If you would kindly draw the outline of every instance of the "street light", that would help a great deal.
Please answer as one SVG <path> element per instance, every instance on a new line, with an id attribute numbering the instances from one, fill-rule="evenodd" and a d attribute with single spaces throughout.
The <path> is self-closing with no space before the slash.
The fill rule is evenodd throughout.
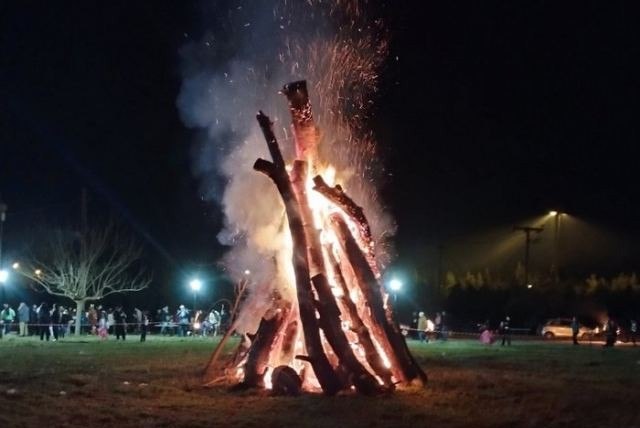
<path id="1" fill-rule="evenodd" d="M 0 287 L 2 292 L 0 298 L 0 304 L 5 302 L 5 285 L 9 278 L 9 274 L 8 270 L 0 269 Z"/>
<path id="2" fill-rule="evenodd" d="M 197 296 L 198 290 L 199 292 L 202 287 L 202 283 L 199 279 L 195 278 L 197 279 L 192 279 L 189 283 L 190 288 L 193 292 L 193 304 L 194 316 L 195 314 L 197 300 Z"/>
<path id="3" fill-rule="evenodd" d="M 389 288 L 392 292 L 393 290 L 394 300 L 394 304 L 396 303 L 397 299 L 397 293 L 402 289 L 403 285 L 402 281 L 396 278 L 392 278 L 389 282 Z"/>

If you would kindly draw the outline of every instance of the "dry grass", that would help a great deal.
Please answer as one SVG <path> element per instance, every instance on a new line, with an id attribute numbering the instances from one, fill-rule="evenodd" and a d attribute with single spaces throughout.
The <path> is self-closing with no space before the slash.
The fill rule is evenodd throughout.
<path id="1" fill-rule="evenodd" d="M 484 347 L 472 341 L 451 341 L 439 344 L 412 344 L 413 352 L 428 371 L 431 383 L 427 389 L 400 391 L 390 396 L 370 398 L 349 394 L 335 397 L 309 395 L 296 398 L 268 396 L 258 392 L 231 393 L 223 388 L 205 389 L 200 387 L 199 371 L 207 360 L 214 344 L 200 339 L 166 339 L 151 337 L 146 343 L 85 340 L 51 343 L 15 338 L 0 340 L 0 426 L 23 426 L 216 427 L 381 427 L 601 427 L 640 427 L 640 348 L 608 349 L 585 345 L 576 348 L 568 344 L 516 343 L 512 348 Z"/>

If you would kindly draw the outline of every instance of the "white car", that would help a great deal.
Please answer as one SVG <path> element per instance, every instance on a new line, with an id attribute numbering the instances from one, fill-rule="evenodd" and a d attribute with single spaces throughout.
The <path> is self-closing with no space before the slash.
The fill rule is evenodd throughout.
<path id="1" fill-rule="evenodd" d="M 548 320 L 542 328 L 541 333 L 542 336 L 547 339 L 560 338 L 567 338 L 572 337 L 572 328 L 571 326 L 572 320 L 567 318 L 557 318 Z M 583 338 L 596 333 L 595 330 L 580 325 L 579 330 L 578 337 Z"/>

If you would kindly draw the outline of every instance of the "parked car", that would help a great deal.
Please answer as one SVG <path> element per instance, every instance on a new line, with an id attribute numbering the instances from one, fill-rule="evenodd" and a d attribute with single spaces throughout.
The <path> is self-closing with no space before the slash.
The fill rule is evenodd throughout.
<path id="1" fill-rule="evenodd" d="M 572 337 L 572 330 L 571 326 L 572 320 L 568 318 L 555 318 L 547 321 L 541 329 L 541 334 L 545 339 L 562 338 L 567 338 Z M 593 335 L 597 332 L 593 329 L 580 325 L 579 330 L 578 337 L 582 338 L 586 338 Z"/>
<path id="2" fill-rule="evenodd" d="M 631 339 L 631 334 L 628 329 L 617 326 L 616 329 L 616 342 L 628 343 Z M 605 341 L 607 336 L 606 325 L 601 328 L 596 328 L 594 333 L 591 338 L 594 340 L 600 340 Z"/>

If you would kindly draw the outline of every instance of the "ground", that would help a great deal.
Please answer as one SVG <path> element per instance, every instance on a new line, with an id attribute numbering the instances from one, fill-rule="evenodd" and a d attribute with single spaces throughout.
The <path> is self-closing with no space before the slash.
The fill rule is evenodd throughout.
<path id="1" fill-rule="evenodd" d="M 568 343 L 516 342 L 511 347 L 483 346 L 473 340 L 454 340 L 433 344 L 410 343 L 411 350 L 430 375 L 428 388 L 399 391 L 389 396 L 369 398 L 350 394 L 334 397 L 311 395 L 296 397 L 271 397 L 259 392 L 232 393 L 223 388 L 206 389 L 200 386 L 200 373 L 214 346 L 212 339 L 192 338 L 183 339 L 150 337 L 146 343 L 140 343 L 131 335 L 125 344 L 111 340 L 103 342 L 87 337 L 50 343 L 28 338 L 6 337 L 0 341 L 0 427 L 26 426 L 211 427 L 423 427 L 640 427 L 640 349 L 628 346 L 612 349 L 586 344 L 576 347 Z"/>

